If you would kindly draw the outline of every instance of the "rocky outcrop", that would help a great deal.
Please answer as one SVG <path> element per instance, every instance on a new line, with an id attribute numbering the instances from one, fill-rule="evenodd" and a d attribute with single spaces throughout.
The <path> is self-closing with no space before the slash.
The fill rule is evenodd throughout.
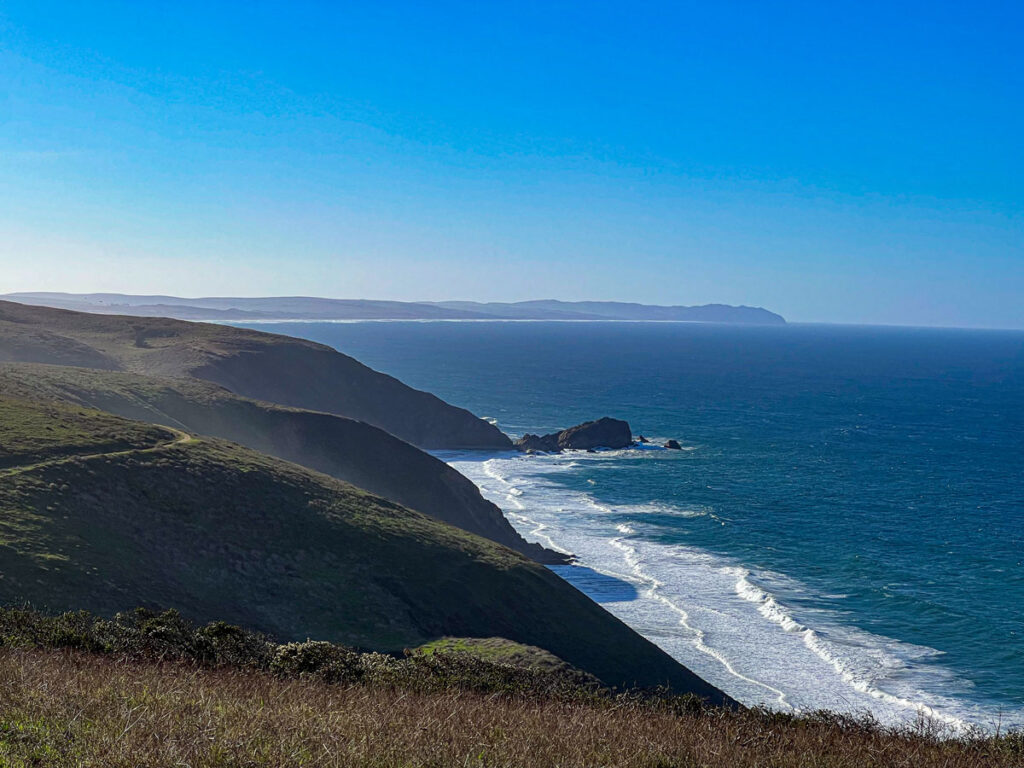
<path id="1" fill-rule="evenodd" d="M 673 439 L 669 439 L 664 445 L 665 449 L 677 450 L 681 450 L 681 446 L 678 441 Z"/>
<path id="2" fill-rule="evenodd" d="M 558 446 L 562 449 L 584 449 L 601 447 L 615 449 L 629 447 L 632 443 L 632 432 L 629 424 L 625 421 L 606 417 L 598 420 L 584 423 L 562 431 L 558 436 Z"/>
<path id="3" fill-rule="evenodd" d="M 630 426 L 626 421 L 605 417 L 597 420 L 583 423 L 556 433 L 541 436 L 528 433 L 514 443 L 519 450 L 526 452 L 557 452 L 563 450 L 590 450 L 598 448 L 618 449 L 628 447 L 633 444 Z"/>
<path id="4" fill-rule="evenodd" d="M 526 434 L 514 442 L 515 447 L 521 451 L 529 453 L 534 452 L 557 452 L 560 450 L 558 446 L 558 433 L 541 436 L 534 434 Z"/>

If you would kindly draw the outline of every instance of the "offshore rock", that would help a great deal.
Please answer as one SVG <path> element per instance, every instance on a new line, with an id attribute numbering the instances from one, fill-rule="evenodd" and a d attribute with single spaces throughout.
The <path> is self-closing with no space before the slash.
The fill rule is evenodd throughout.
<path id="1" fill-rule="evenodd" d="M 599 448 L 617 449 L 629 447 L 633 444 L 630 426 L 626 421 L 605 417 L 600 419 L 573 426 L 560 432 L 542 436 L 527 434 L 515 442 L 515 446 L 522 451 L 558 452 L 562 450 L 593 450 Z"/>
<path id="2" fill-rule="evenodd" d="M 630 426 L 626 421 L 605 417 L 595 421 L 588 422 L 567 429 L 558 434 L 557 441 L 560 449 L 572 449 L 605 448 L 616 449 L 629 447 L 632 443 L 632 432 Z"/>
<path id="3" fill-rule="evenodd" d="M 531 434 L 527 434 L 514 442 L 515 447 L 521 451 L 529 453 L 546 452 L 559 452 L 558 440 L 557 442 L 558 433 L 542 436 Z"/>

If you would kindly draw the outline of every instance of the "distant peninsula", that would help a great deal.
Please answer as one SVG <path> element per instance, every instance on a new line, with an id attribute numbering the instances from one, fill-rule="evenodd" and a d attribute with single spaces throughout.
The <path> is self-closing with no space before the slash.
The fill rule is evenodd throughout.
<path id="1" fill-rule="evenodd" d="M 102 293 L 80 294 L 48 292 L 21 292 L 0 296 L 15 302 L 93 313 L 175 318 L 187 320 L 254 322 L 263 321 L 406 320 L 533 320 L 562 321 L 661 321 L 772 325 L 786 324 L 782 315 L 758 307 L 711 304 L 696 306 L 663 306 L 621 302 L 539 300 L 505 303 L 499 302 L 485 303 L 469 301 L 420 302 L 304 297 L 218 297 L 188 298 L 160 295 L 137 295 Z"/>

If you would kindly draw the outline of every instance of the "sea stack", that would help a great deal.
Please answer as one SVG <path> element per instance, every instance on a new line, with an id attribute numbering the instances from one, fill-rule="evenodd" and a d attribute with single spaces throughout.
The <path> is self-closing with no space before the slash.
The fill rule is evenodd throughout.
<path id="1" fill-rule="evenodd" d="M 541 436 L 528 433 L 514 443 L 519 450 L 526 452 L 531 451 L 558 452 L 562 450 L 591 450 L 599 448 L 618 449 L 633 445 L 631 429 L 628 422 L 608 417 L 604 417 L 595 421 L 591 421 L 571 427 L 560 432 Z"/>

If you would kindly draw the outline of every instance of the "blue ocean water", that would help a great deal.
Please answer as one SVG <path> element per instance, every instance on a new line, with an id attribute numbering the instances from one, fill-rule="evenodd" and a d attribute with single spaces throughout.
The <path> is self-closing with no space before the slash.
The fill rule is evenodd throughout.
<path id="1" fill-rule="evenodd" d="M 318 340 L 498 423 L 508 434 L 551 431 L 605 414 L 622 418 L 657 443 L 678 438 L 685 451 L 649 449 L 542 457 L 500 454 L 444 456 L 500 505 L 525 536 L 576 553 L 580 565 L 558 571 L 707 679 L 744 701 L 780 708 L 869 710 L 886 721 L 906 720 L 921 712 L 952 722 L 1024 724 L 1024 332 L 1011 332 L 823 326 L 745 327 L 666 323 L 368 322 L 262 324 L 254 327 Z"/>

